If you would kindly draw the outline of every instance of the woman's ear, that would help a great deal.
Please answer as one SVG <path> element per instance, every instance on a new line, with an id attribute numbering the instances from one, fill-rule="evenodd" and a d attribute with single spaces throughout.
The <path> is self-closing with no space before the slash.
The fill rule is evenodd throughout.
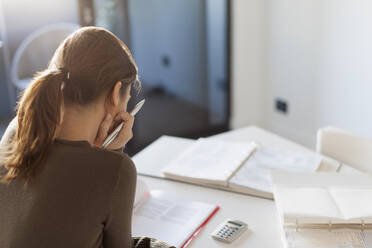
<path id="1" fill-rule="evenodd" d="M 122 85 L 122 84 L 119 80 L 115 85 L 113 91 L 112 90 L 110 97 L 109 95 L 110 101 L 113 105 L 115 107 L 117 107 L 120 103 L 120 96 L 121 98 L 120 92 Z"/>

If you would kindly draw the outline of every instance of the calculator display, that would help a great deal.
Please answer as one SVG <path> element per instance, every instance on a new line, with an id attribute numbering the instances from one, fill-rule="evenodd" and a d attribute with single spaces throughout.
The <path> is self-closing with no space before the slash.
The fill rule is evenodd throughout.
<path id="1" fill-rule="evenodd" d="M 242 225 L 238 223 L 230 221 L 227 222 L 237 226 L 241 227 Z"/>

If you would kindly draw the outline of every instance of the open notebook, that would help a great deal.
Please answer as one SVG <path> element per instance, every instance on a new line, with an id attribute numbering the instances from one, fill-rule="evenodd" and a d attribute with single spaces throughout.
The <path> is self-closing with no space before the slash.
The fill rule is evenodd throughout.
<path id="1" fill-rule="evenodd" d="M 307 155 L 290 152 L 282 151 L 276 149 L 260 147 L 253 142 L 245 143 L 226 142 L 213 139 L 199 139 L 187 147 L 183 152 L 162 168 L 163 175 L 167 178 L 229 190 L 272 199 L 272 187 L 270 173 L 273 170 L 280 170 L 310 172 L 314 172 L 319 166 L 321 162 L 321 157 L 316 155 Z M 155 142 L 153 148 L 158 147 L 158 154 L 161 150 L 162 145 L 166 149 L 168 140 L 171 142 L 175 140 L 162 138 Z"/>
<path id="2" fill-rule="evenodd" d="M 281 221 L 284 227 L 305 228 L 332 228 L 337 227 L 360 228 L 372 228 L 372 177 L 366 174 L 358 174 L 354 175 L 330 173 L 314 173 L 310 174 L 302 173 L 273 172 L 274 194 L 275 201 L 280 215 Z"/>
<path id="3" fill-rule="evenodd" d="M 318 230 L 311 229 L 307 230 L 303 230 L 299 231 L 291 230 L 286 230 L 283 237 L 285 237 L 284 244 L 283 248 L 372 248 L 372 232 L 368 230 L 363 231 L 359 230 L 338 229 L 330 231 L 326 230 Z"/>
<path id="4" fill-rule="evenodd" d="M 274 187 L 274 196 L 279 215 L 279 222 L 281 226 L 283 245 L 287 248 L 359 248 L 372 248 L 372 231 L 371 227 L 372 221 L 372 177 L 365 174 L 310 173 L 301 173 L 273 172 L 272 175 Z"/>
<path id="5" fill-rule="evenodd" d="M 188 200 L 162 191 L 156 190 L 149 191 L 147 186 L 142 180 L 138 179 L 134 207 L 132 222 L 132 236 L 147 236 L 155 238 L 177 247 L 187 247 L 196 236 L 201 229 L 214 215 L 220 208 L 215 205 L 201 202 Z"/>

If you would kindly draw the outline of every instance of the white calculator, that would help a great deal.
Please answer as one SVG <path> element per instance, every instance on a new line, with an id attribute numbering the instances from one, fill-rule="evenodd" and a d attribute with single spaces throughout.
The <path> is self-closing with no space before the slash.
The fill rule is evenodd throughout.
<path id="1" fill-rule="evenodd" d="M 235 220 L 227 220 L 221 224 L 211 235 L 214 239 L 225 242 L 230 243 L 232 242 L 237 238 L 246 230 L 248 225 L 245 223 L 241 221 Z"/>

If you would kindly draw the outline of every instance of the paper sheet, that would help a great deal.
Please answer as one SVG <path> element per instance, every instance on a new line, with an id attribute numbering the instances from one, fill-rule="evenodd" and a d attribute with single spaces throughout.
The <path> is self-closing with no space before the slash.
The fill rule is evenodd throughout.
<path id="1" fill-rule="evenodd" d="M 364 231 L 366 232 L 362 232 L 362 236 L 364 241 L 365 247 L 366 248 L 372 248 L 372 232 L 370 231 Z"/>
<path id="2" fill-rule="evenodd" d="M 214 205 L 201 202 L 186 200 L 168 193 L 161 191 L 153 190 L 148 198 L 134 213 L 132 220 L 132 236 L 148 236 L 153 237 L 168 243 L 177 247 L 180 247 L 187 239 L 208 217 L 215 210 L 216 206 Z"/>
<path id="3" fill-rule="evenodd" d="M 348 188 L 338 186 L 340 187 L 330 187 L 329 191 L 336 204 L 340 209 L 341 212 L 344 219 L 358 219 L 372 217 L 372 187 L 366 188 Z"/>
<path id="4" fill-rule="evenodd" d="M 364 235 L 361 231 L 339 230 L 334 230 L 330 231 L 326 230 L 301 230 L 297 232 L 295 231 L 286 231 L 287 248 L 371 248 L 370 244 L 369 242 L 369 246 L 365 246 L 365 239 Z"/>
<path id="5" fill-rule="evenodd" d="M 311 188 L 305 187 L 294 188 L 282 186 L 277 188 L 275 196 L 280 196 L 275 200 L 277 200 L 276 204 L 280 205 L 280 209 L 283 209 L 284 213 L 284 218 L 285 222 L 293 222 L 297 219 L 301 222 L 307 222 L 306 219 L 310 218 L 310 219 L 321 221 L 322 218 L 324 223 L 328 223 L 328 219 L 342 219 L 342 214 L 330 195 L 327 189 L 318 187 Z"/>
<path id="6" fill-rule="evenodd" d="M 176 137 L 166 136 L 162 136 L 138 153 L 132 158 L 136 166 L 138 174 L 145 175 L 153 176 L 163 178 L 164 176 L 162 172 L 163 167 L 171 162 L 175 159 L 187 149 L 191 145 L 196 142 L 195 140 Z"/>
<path id="7" fill-rule="evenodd" d="M 187 224 L 190 220 L 194 218 L 197 213 L 193 207 L 184 206 L 179 204 L 175 204 L 172 200 L 164 199 L 158 199 L 156 198 L 151 200 L 151 202 L 144 205 L 141 210 L 135 213 L 138 216 L 144 217 L 148 219 L 156 220 L 160 220 L 169 222 L 173 224 L 183 225 Z"/>
<path id="8" fill-rule="evenodd" d="M 273 170 L 280 170 L 300 172 L 314 172 L 319 166 L 321 161 L 321 157 L 316 155 L 307 155 L 290 152 L 286 152 L 268 148 L 258 148 L 239 170 L 229 181 L 231 185 L 237 185 L 272 193 L 272 184 L 270 172 Z"/>
<path id="9" fill-rule="evenodd" d="M 145 182 L 139 178 L 137 177 L 136 189 L 134 203 L 134 210 L 146 200 L 147 194 L 149 194 L 149 189 Z"/>
<path id="10" fill-rule="evenodd" d="M 372 224 L 372 177 L 366 174 L 364 175 L 353 174 L 347 175 L 342 175 L 334 173 L 301 173 L 279 172 L 273 172 L 272 176 L 274 184 L 274 195 L 276 204 L 284 224 L 325 224 L 329 223 L 338 224 L 361 224 L 363 220 L 365 224 Z"/>

